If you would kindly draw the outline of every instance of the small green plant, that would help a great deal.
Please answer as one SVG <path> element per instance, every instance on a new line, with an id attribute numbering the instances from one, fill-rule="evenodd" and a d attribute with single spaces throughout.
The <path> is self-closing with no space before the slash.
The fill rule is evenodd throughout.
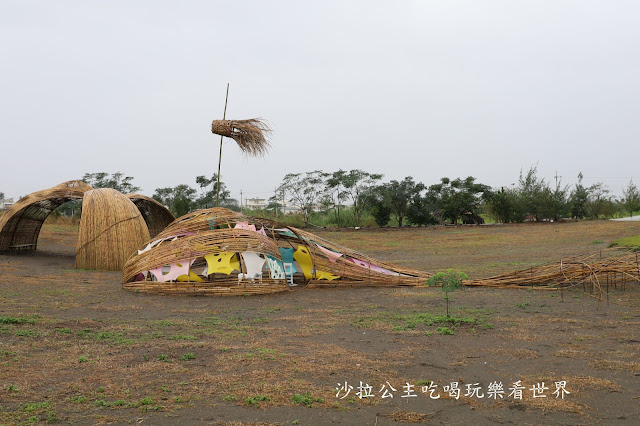
<path id="1" fill-rule="evenodd" d="M 11 392 L 19 392 L 18 387 L 14 384 L 9 384 L 6 389 Z"/>
<path id="2" fill-rule="evenodd" d="M 191 360 L 195 359 L 195 355 L 192 353 L 186 353 L 180 357 L 180 360 L 184 360 L 183 361 L 187 360 Z"/>
<path id="3" fill-rule="evenodd" d="M 18 317 L 0 316 L 0 324 L 24 324 L 26 323 L 33 324 L 36 322 L 32 319 Z"/>
<path id="4" fill-rule="evenodd" d="M 526 303 L 520 303 L 515 305 L 516 307 L 521 308 L 525 308 L 531 304 L 528 302 L 524 302 Z"/>
<path id="5" fill-rule="evenodd" d="M 602 244 L 603 242 L 602 240 L 596 239 L 594 240 L 590 243 L 594 245 L 598 244 Z"/>
<path id="6" fill-rule="evenodd" d="M 78 362 L 80 363 L 89 362 L 89 357 L 84 355 L 78 358 Z"/>
<path id="7" fill-rule="evenodd" d="M 186 335 L 178 334 L 171 337 L 169 338 L 172 340 L 198 340 L 198 338 L 192 335 Z"/>
<path id="8" fill-rule="evenodd" d="M 100 393 L 104 393 L 105 392 L 105 388 L 102 386 L 101 386 L 97 388 L 96 391 L 96 392 Z"/>
<path id="9" fill-rule="evenodd" d="M 249 406 L 255 406 L 260 407 L 260 402 L 265 401 L 271 401 L 270 397 L 258 394 L 258 395 L 251 397 L 246 398 L 245 400 L 245 404 Z"/>
<path id="10" fill-rule="evenodd" d="M 230 394 L 232 395 L 228 395 L 224 396 L 223 400 L 226 401 L 235 401 L 237 400 L 237 396 L 234 394 Z"/>
<path id="11" fill-rule="evenodd" d="M 166 362 L 170 362 L 168 355 L 164 354 L 159 354 L 158 356 L 158 360 L 161 361 Z"/>
<path id="12" fill-rule="evenodd" d="M 133 405 L 136 407 L 146 406 L 150 405 L 154 403 L 153 399 L 149 397 L 146 397 L 141 399 Z"/>
<path id="13" fill-rule="evenodd" d="M 38 411 L 49 407 L 49 403 L 47 402 L 41 402 L 39 403 L 28 403 L 23 406 L 23 411 L 26 412 Z"/>
<path id="14" fill-rule="evenodd" d="M 446 315 L 449 317 L 449 293 L 458 289 L 462 290 L 466 289 L 462 281 L 470 279 L 467 274 L 461 271 L 457 271 L 449 268 L 448 270 L 436 273 L 435 275 L 429 278 L 426 285 L 433 286 L 440 286 L 445 293 L 445 298 L 447 305 Z"/>
<path id="15" fill-rule="evenodd" d="M 438 327 L 436 331 L 439 333 L 437 334 L 446 335 L 453 335 L 455 334 L 454 331 L 453 331 L 447 327 Z"/>
<path id="16" fill-rule="evenodd" d="M 84 403 L 87 401 L 87 397 L 86 397 L 82 395 L 71 398 L 71 401 L 78 404 Z"/>
<path id="17" fill-rule="evenodd" d="M 296 404 L 304 405 L 309 408 L 312 407 L 314 402 L 323 402 L 325 401 L 321 398 L 313 398 L 309 392 L 304 393 L 306 394 L 295 394 L 292 398 L 292 402 Z"/>

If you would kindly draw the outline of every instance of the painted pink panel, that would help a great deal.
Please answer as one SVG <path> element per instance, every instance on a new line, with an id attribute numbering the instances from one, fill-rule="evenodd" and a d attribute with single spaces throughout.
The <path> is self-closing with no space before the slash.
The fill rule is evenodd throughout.
<path id="1" fill-rule="evenodd" d="M 243 229 L 250 230 L 256 232 L 257 232 L 255 225 L 249 225 L 249 223 L 247 222 L 237 222 L 234 228 L 235 229 Z"/>
<path id="2" fill-rule="evenodd" d="M 328 249 L 316 243 L 316 246 L 328 257 L 330 261 L 335 262 L 340 257 L 344 255 L 341 253 L 335 252 Z"/>
<path id="3" fill-rule="evenodd" d="M 357 259 L 352 259 L 348 259 L 359 266 L 369 269 L 376 272 L 385 274 L 390 275 L 400 275 L 397 273 L 389 270 L 367 262 Z"/>
<path id="4" fill-rule="evenodd" d="M 191 265 L 196 259 L 186 259 L 186 260 L 173 263 L 170 265 L 170 269 L 167 274 L 163 274 L 162 271 L 163 267 L 154 268 L 149 270 L 156 278 L 158 282 L 165 282 L 169 281 L 176 280 L 178 276 L 183 275 L 189 275 L 189 269 Z"/>

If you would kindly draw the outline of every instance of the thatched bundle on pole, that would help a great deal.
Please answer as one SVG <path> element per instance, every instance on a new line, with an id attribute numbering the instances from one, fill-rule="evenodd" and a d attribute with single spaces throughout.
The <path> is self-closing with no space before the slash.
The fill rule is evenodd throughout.
<path id="1" fill-rule="evenodd" d="M 270 145 L 268 138 L 271 131 L 270 127 L 262 120 L 257 118 L 252 119 L 238 120 L 214 120 L 212 123 L 212 133 L 231 138 L 235 140 L 242 152 L 247 155 L 256 157 L 265 155 Z"/>
<path id="2" fill-rule="evenodd" d="M 142 243 L 150 238 L 147 226 L 139 210 L 128 197 L 113 189 L 106 188 L 92 190 L 85 193 L 82 205 L 83 210 L 79 228 L 76 253 L 76 268 L 102 270 L 121 270 L 126 260 Z"/>

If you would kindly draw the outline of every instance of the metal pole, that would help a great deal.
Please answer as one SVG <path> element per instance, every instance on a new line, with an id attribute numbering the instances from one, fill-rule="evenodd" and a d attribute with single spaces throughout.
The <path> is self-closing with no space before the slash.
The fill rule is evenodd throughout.
<path id="1" fill-rule="evenodd" d="M 221 162 L 222 150 L 223 136 L 221 135 L 219 154 L 219 159 L 217 179 L 217 186 L 216 203 L 216 207 L 219 207 L 219 200 L 220 184 Z M 226 118 L 226 114 L 228 98 L 229 88 L 229 84 L 228 82 L 227 87 L 225 100 L 225 104 L 223 116 L 223 120 L 227 119 Z"/>

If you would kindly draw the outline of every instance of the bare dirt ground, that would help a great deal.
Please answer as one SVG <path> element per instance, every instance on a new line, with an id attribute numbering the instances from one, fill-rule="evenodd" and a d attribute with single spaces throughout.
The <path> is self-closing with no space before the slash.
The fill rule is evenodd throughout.
<path id="1" fill-rule="evenodd" d="M 415 423 L 450 424 L 472 423 L 565 424 L 640 424 L 640 288 L 610 289 L 610 301 L 634 305 L 601 304 L 597 311 L 595 300 L 579 291 L 558 292 L 527 289 L 472 289 L 451 294 L 453 321 L 446 321 L 443 292 L 435 288 L 300 289 L 283 294 L 236 298 L 172 297 L 143 295 L 120 290 L 120 273 L 74 270 L 75 226 L 46 224 L 36 254 L 0 255 L 0 424 L 58 423 L 63 424 L 119 423 L 174 424 L 354 424 L 383 425 Z M 602 249 L 619 237 L 640 234 L 640 222 L 595 222 L 411 229 L 320 231 L 324 237 L 382 259 L 432 272 L 451 267 L 465 271 L 474 279 Z M 360 382 L 371 385 L 374 397 L 361 399 L 356 394 Z M 489 398 L 489 385 L 498 382 L 503 384 L 504 397 Z M 463 392 L 457 400 L 442 389 L 456 381 Z M 508 396 L 516 380 L 524 386 L 522 400 Z M 534 398 L 531 388 L 544 381 L 546 397 Z M 561 399 L 552 394 L 562 380 L 570 393 Z M 344 384 L 354 387 L 346 397 L 336 392 Z M 485 397 L 463 395 L 476 386 Z M 422 389 L 435 384 L 434 400 Z M 417 397 L 403 397 L 408 383 Z M 382 398 L 383 386 L 395 397 Z"/>

